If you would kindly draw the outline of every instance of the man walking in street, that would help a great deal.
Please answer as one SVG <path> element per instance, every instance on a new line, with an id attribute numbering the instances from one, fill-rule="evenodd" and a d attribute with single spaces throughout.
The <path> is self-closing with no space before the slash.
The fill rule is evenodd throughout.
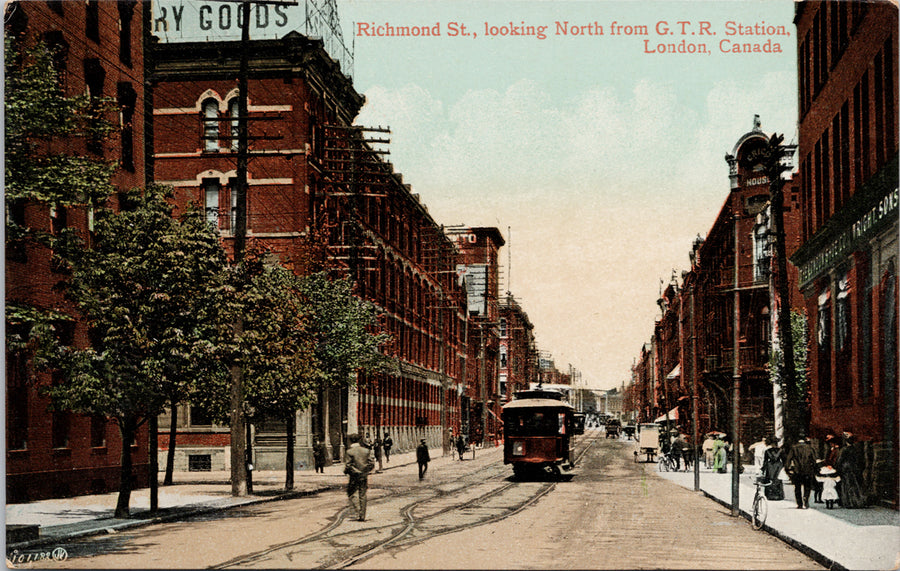
<path id="1" fill-rule="evenodd" d="M 817 465 L 814 451 L 802 435 L 797 443 L 788 452 L 785 462 L 785 469 L 794 486 L 795 498 L 798 509 L 808 509 L 810 493 L 815 485 L 815 477 L 817 473 Z"/>
<path id="2" fill-rule="evenodd" d="M 349 446 L 345 454 L 345 466 L 344 471 L 349 477 L 347 492 L 349 503 L 356 510 L 359 521 L 365 521 L 366 515 L 367 491 L 367 482 L 368 474 L 373 470 L 375 465 L 371 450 L 360 444 L 360 436 L 357 432 L 348 436 Z"/>
<path id="3" fill-rule="evenodd" d="M 422 438 L 416 450 L 419 479 L 422 480 L 427 470 L 430 457 L 428 447 L 424 438 Z"/>

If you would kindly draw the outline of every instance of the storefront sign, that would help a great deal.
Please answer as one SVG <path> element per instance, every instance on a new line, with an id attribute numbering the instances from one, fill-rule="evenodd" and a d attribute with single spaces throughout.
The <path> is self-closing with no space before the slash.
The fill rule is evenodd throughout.
<path id="1" fill-rule="evenodd" d="M 234 41 L 241 40 L 243 4 L 210 0 L 153 0 L 151 31 L 163 43 L 198 41 Z M 256 40 L 281 38 L 291 31 L 305 32 L 307 25 L 308 12 L 305 0 L 283 5 L 273 3 L 259 4 L 253 3 L 250 9 L 250 38 Z"/>
<path id="2" fill-rule="evenodd" d="M 841 233 L 809 261 L 800 267 L 800 283 L 803 288 L 822 272 L 831 267 L 836 260 L 845 258 L 854 248 L 859 241 L 867 239 L 881 226 L 881 222 L 890 217 L 896 218 L 900 201 L 900 189 L 896 188 L 893 191 L 884 196 L 880 202 Z"/>

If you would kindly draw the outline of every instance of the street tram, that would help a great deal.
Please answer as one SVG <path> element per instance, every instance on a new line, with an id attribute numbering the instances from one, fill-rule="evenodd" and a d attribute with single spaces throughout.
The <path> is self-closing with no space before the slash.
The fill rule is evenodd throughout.
<path id="1" fill-rule="evenodd" d="M 560 465 L 567 464 L 564 468 L 571 469 L 574 464 L 574 437 L 576 433 L 575 408 L 563 400 L 563 395 L 558 391 L 538 388 L 529 390 L 517 391 L 512 401 L 503 406 L 502 415 L 504 430 L 504 464 L 512 464 L 514 475 L 520 477 L 545 472 L 560 475 Z"/>

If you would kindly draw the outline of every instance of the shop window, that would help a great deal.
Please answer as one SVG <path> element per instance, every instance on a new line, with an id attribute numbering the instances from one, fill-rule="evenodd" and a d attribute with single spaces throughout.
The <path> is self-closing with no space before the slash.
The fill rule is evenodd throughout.
<path id="1" fill-rule="evenodd" d="M 820 407 L 831 407 L 831 355 L 832 351 L 831 344 L 831 310 L 830 291 L 826 290 L 819 296 L 818 305 L 816 334 L 817 340 L 817 360 L 818 394 Z"/>
<path id="2" fill-rule="evenodd" d="M 849 403 L 852 398 L 852 386 L 851 331 L 850 288 L 848 276 L 844 274 L 837 282 L 837 287 L 835 303 L 834 343 L 835 347 L 835 401 L 841 403 Z"/>

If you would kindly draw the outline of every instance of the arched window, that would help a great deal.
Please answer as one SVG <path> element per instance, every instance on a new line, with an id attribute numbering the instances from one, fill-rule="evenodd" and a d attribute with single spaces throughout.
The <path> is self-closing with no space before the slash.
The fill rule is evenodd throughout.
<path id="1" fill-rule="evenodd" d="M 211 98 L 204 101 L 202 105 L 203 123 L 203 145 L 202 147 L 205 151 L 212 152 L 218 151 L 218 102 Z"/>

